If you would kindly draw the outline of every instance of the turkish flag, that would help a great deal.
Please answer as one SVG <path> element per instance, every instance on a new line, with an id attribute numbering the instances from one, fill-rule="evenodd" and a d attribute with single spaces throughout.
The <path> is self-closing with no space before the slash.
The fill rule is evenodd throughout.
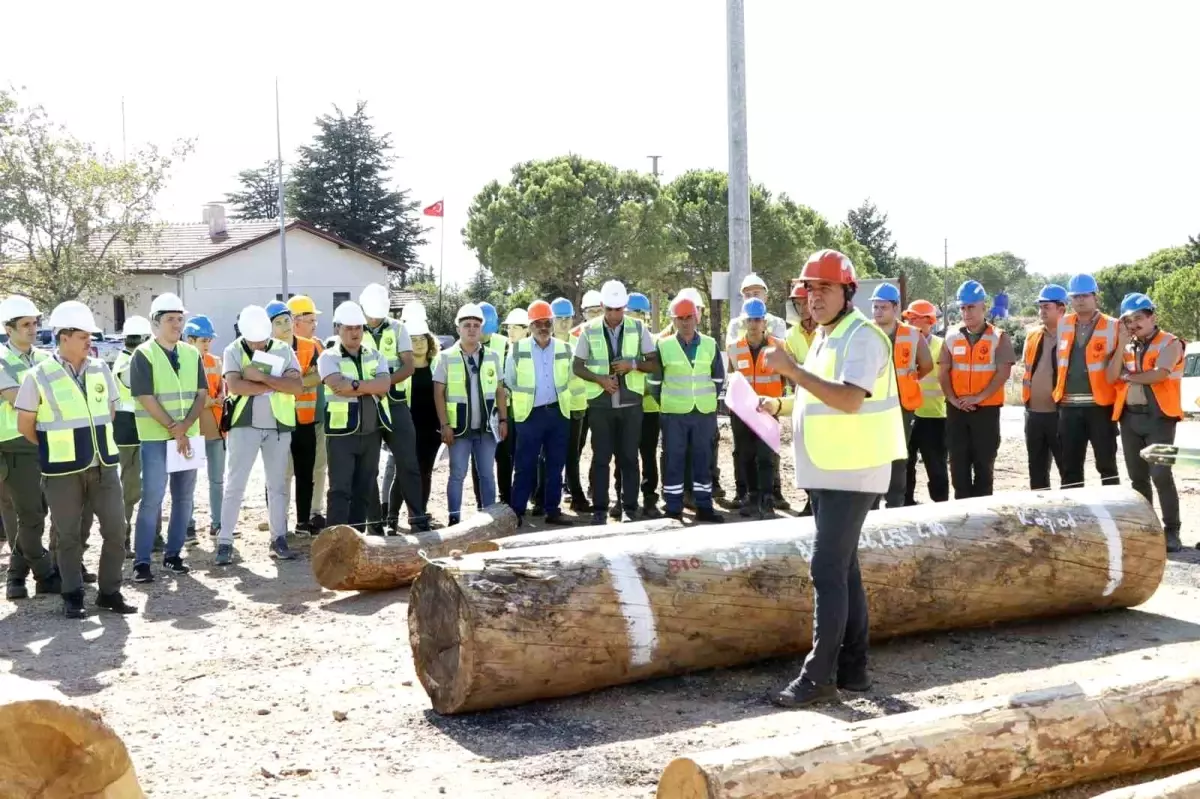
<path id="1" fill-rule="evenodd" d="M 444 201 L 440 200 L 435 203 L 427 207 L 423 210 L 423 214 L 427 216 L 439 217 L 443 217 Z"/>

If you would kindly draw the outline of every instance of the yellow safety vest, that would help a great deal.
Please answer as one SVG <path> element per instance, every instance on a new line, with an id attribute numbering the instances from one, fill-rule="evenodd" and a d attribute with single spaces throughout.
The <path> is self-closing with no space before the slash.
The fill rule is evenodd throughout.
<path id="1" fill-rule="evenodd" d="M 804 366 L 817 376 L 830 381 L 838 380 L 842 363 L 857 336 L 879 336 L 889 354 L 888 368 L 884 369 L 857 413 L 846 413 L 828 406 L 809 392 L 799 392 L 797 401 L 803 401 L 803 442 L 808 458 L 816 468 L 826 470 L 862 470 L 882 465 L 907 457 L 901 409 L 895 375 L 890 360 L 891 345 L 888 336 L 855 308 L 843 318 L 828 336 L 823 346 L 812 353 Z"/>
<path id="2" fill-rule="evenodd" d="M 88 358 L 83 372 L 84 382 L 83 388 L 63 365 L 53 358 L 45 358 L 31 370 L 40 395 L 36 424 L 40 467 L 44 476 L 63 476 L 87 470 L 98 456 L 100 464 L 109 468 L 118 465 L 119 457 L 111 426 L 112 402 L 105 373 L 107 369 L 99 359 Z"/>
<path id="3" fill-rule="evenodd" d="M 805 331 L 801 324 L 797 322 L 791 327 L 785 340 L 785 347 L 798 364 L 803 365 L 816 332 L 815 327 L 812 332 Z"/>
<path id="4" fill-rule="evenodd" d="M 387 318 L 378 340 L 370 330 L 365 327 L 361 346 L 367 349 L 378 351 L 383 357 L 390 373 L 399 371 L 401 364 L 399 353 L 397 349 L 397 341 L 402 323 L 392 318 Z M 401 383 L 392 385 L 387 396 L 389 400 L 396 402 L 408 402 L 407 392 L 410 382 L 407 380 Z"/>
<path id="5" fill-rule="evenodd" d="M 712 364 L 717 352 L 716 340 L 704 334 L 695 333 L 700 338 L 694 362 L 689 361 L 677 336 L 661 340 L 657 344 L 663 371 L 661 409 L 662 414 L 685 414 L 695 410 L 701 413 L 715 413 L 717 409 L 717 392 L 712 373 Z"/>
<path id="6" fill-rule="evenodd" d="M 470 411 L 471 393 L 468 386 L 466 358 L 457 341 L 453 346 L 440 354 L 446 365 L 446 393 L 447 421 L 456 436 L 465 435 L 470 421 Z M 480 388 L 484 406 L 481 412 L 484 433 L 490 435 L 488 428 L 491 417 L 495 411 L 495 395 L 499 385 L 501 362 L 495 351 L 482 346 L 479 373 Z"/>
<path id="7" fill-rule="evenodd" d="M 270 405 L 279 431 L 286 432 L 294 430 L 296 426 L 296 396 L 278 391 L 272 391 L 269 396 Z M 254 397 L 231 394 L 235 399 L 230 426 L 236 426 Z M 286 365 L 289 361 L 292 350 L 286 343 L 276 339 L 268 339 L 265 352 L 270 353 L 284 351 L 282 356 Z M 244 371 L 252 362 L 252 356 L 247 354 L 244 339 L 240 338 L 234 342 L 241 352 L 241 366 Z"/>
<path id="8" fill-rule="evenodd" d="M 19 387 L 25 374 L 31 367 L 14 351 L 8 346 L 0 345 L 0 366 Z M 22 438 L 17 426 L 17 412 L 14 406 L 6 401 L 0 399 L 0 443 Z M 33 348 L 31 355 L 34 367 L 51 357 L 47 353 Z"/>
<path id="9" fill-rule="evenodd" d="M 941 369 L 940 364 L 940 357 L 945 341 L 939 336 L 930 336 L 928 343 L 934 367 L 928 374 L 919 381 L 922 393 L 922 404 L 915 412 L 915 416 L 923 418 L 946 418 L 947 414 L 946 399 L 939 382 L 938 377 Z"/>
<path id="10" fill-rule="evenodd" d="M 533 347 L 535 343 L 531 336 L 521 340 L 514 346 L 512 355 L 516 377 L 516 385 L 509 388 L 515 422 L 522 422 L 527 419 L 534 407 L 536 388 L 536 377 L 533 360 Z M 573 357 L 566 343 L 552 338 L 551 345 L 554 351 L 553 358 L 553 373 L 558 406 L 565 419 L 570 417 L 572 395 L 569 386 L 571 367 Z"/>
<path id="11" fill-rule="evenodd" d="M 361 421 L 361 402 L 359 397 L 342 397 L 329 390 L 325 395 L 324 422 L 327 436 L 340 436 L 358 433 Z M 353 358 L 345 353 L 340 342 L 336 343 L 334 347 L 340 356 L 339 372 L 349 380 L 357 380 L 361 383 L 374 379 L 386 365 L 382 355 L 378 351 L 367 348 L 365 336 L 360 350 L 361 376 Z M 390 409 L 387 402 L 382 401 L 382 397 L 375 397 L 375 404 L 380 423 L 385 430 L 391 431 Z M 376 357 L 368 357 L 367 353 L 372 353 Z"/>
<path id="12" fill-rule="evenodd" d="M 179 363 L 178 374 L 172 367 L 168 358 L 154 339 L 150 339 L 139 346 L 135 352 L 141 351 L 151 364 L 154 396 L 167 414 L 175 421 L 184 421 L 201 389 L 197 382 L 200 369 L 200 354 L 198 349 L 183 341 L 177 342 L 176 347 Z M 135 410 L 135 421 L 141 442 L 169 440 L 171 436 L 165 427 L 158 423 L 138 401 Z M 187 431 L 188 437 L 200 434 L 198 418 Z"/>
<path id="13" fill-rule="evenodd" d="M 570 407 L 572 411 L 587 411 L 587 381 L 575 376 L 572 368 L 572 374 L 569 380 L 569 388 L 571 396 Z M 580 336 L 573 331 L 569 337 L 568 345 L 573 359 Z"/>
<path id="14" fill-rule="evenodd" d="M 607 334 L 604 330 L 605 323 L 602 316 L 587 323 L 584 332 L 588 340 L 589 358 L 586 364 L 589 371 L 599 375 L 609 375 L 611 366 L 608 354 Z M 640 321 L 627 317 L 624 321 L 620 357 L 625 360 L 639 360 L 640 354 L 643 326 Z M 645 395 L 645 373 L 635 370 L 624 375 L 626 388 L 635 394 Z M 591 400 L 603 394 L 603 389 L 596 383 L 585 381 L 586 399 Z"/>
<path id="15" fill-rule="evenodd" d="M 118 397 L 117 410 L 121 412 L 136 413 L 136 404 L 131 391 L 121 380 L 122 375 L 129 370 L 132 363 L 132 353 L 123 349 L 115 359 L 112 366 L 112 371 L 118 390 Z"/>

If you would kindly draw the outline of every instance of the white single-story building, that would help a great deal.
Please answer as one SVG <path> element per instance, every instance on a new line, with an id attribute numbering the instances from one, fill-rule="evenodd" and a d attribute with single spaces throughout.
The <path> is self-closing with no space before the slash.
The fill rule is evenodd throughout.
<path id="1" fill-rule="evenodd" d="M 214 347 L 225 347 L 234 337 L 234 325 L 241 309 L 250 304 L 265 305 L 273 299 L 283 299 L 279 222 L 227 220 L 222 205 L 206 205 L 202 224 L 165 224 L 126 257 L 127 278 L 113 294 L 90 298 L 89 304 L 106 333 L 119 333 L 129 315 L 148 316 L 151 300 L 164 292 L 179 294 L 190 315 L 206 314 L 212 321 L 218 337 Z M 406 267 L 297 220 L 286 225 L 286 253 L 289 295 L 310 295 L 320 311 L 318 336 L 332 335 L 332 310 L 345 299 L 356 300 L 368 283 L 390 284 L 390 277 L 403 274 Z"/>

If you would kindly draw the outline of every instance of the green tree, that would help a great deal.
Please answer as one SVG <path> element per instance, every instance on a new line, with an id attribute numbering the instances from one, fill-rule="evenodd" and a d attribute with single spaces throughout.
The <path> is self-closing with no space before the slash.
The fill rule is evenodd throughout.
<path id="1" fill-rule="evenodd" d="M 237 178 L 241 188 L 226 195 L 225 202 L 235 208 L 232 218 L 247 220 L 273 220 L 278 218 L 278 160 L 267 161 L 264 166 L 239 172 Z"/>
<path id="2" fill-rule="evenodd" d="M 350 116 L 335 106 L 333 115 L 326 114 L 316 120 L 318 131 L 312 144 L 300 147 L 298 162 L 292 172 L 287 201 L 290 215 L 406 266 L 417 262 L 416 248 L 426 243 L 426 228 L 421 224 L 418 201 L 410 200 L 408 191 L 389 188 L 389 173 L 392 162 L 390 135 L 377 133 L 366 111 L 366 102 L 359 101 Z"/>
<path id="3" fill-rule="evenodd" d="M 1189 236 L 1186 248 L 1186 258 L 1191 264 L 1200 263 L 1200 235 L 1195 237 Z"/>
<path id="4" fill-rule="evenodd" d="M 1200 339 L 1200 264 L 1179 268 L 1160 278 L 1154 285 L 1150 294 L 1156 305 L 1159 324 L 1163 328 L 1192 341 Z"/>
<path id="5" fill-rule="evenodd" d="M 112 292 L 123 279 L 126 264 L 156 233 L 151 217 L 158 192 L 165 186 L 172 164 L 190 151 L 190 142 L 178 142 L 166 156 L 153 146 L 140 149 L 124 162 L 97 150 L 52 122 L 40 106 L 20 106 L 12 95 L 0 96 L 0 262 L 10 262 L 0 273 L 0 291 L 25 293 L 45 310 L 69 299 L 86 299 Z"/>
<path id="6" fill-rule="evenodd" d="M 410 283 L 405 289 L 416 294 L 426 309 L 428 322 L 432 333 L 446 335 L 457 335 L 454 319 L 457 309 L 470 300 L 467 295 L 457 284 L 452 283 L 443 286 L 440 306 L 438 301 L 439 295 L 438 285 L 435 280 Z"/>
<path id="7" fill-rule="evenodd" d="M 906 299 L 910 302 L 919 299 L 924 299 L 940 306 L 942 302 L 944 290 L 943 270 L 920 258 L 907 256 L 902 256 L 896 259 L 896 276 L 903 274 L 906 280 Z"/>
<path id="8" fill-rule="evenodd" d="M 981 282 L 991 297 L 1006 292 L 1009 288 L 1014 286 L 1026 276 L 1026 261 L 1007 251 L 965 259 L 954 264 L 955 273 L 961 276 L 961 280 L 973 279 Z"/>
<path id="9" fill-rule="evenodd" d="M 857 241 L 865 247 L 871 254 L 874 265 L 879 274 L 885 277 L 894 277 L 898 276 L 897 263 L 897 246 L 887 225 L 888 215 L 881 212 L 868 197 L 858 208 L 849 211 L 847 217 L 847 225 Z"/>
<path id="10" fill-rule="evenodd" d="M 1132 292 L 1149 293 L 1154 285 L 1162 278 L 1193 264 L 1187 247 L 1173 247 L 1159 250 L 1131 264 L 1120 264 L 1104 268 L 1094 273 L 1100 292 L 1100 304 L 1102 309 L 1110 313 L 1116 313 L 1124 296 Z"/>

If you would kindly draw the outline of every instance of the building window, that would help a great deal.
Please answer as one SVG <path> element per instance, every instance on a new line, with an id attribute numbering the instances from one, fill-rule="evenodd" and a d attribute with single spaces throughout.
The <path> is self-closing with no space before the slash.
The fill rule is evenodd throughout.
<path id="1" fill-rule="evenodd" d="M 283 301 L 283 297 L 282 293 L 276 293 L 276 301 Z M 293 292 L 289 292 L 288 299 L 290 299 L 296 296 Z"/>
<path id="2" fill-rule="evenodd" d="M 335 311 L 341 303 L 349 301 L 351 296 L 350 292 L 333 292 L 333 303 L 332 307 Z"/>
<path id="3" fill-rule="evenodd" d="M 113 301 L 114 320 L 115 332 L 119 332 L 123 330 L 126 318 L 126 310 L 124 296 L 114 296 Z"/>

